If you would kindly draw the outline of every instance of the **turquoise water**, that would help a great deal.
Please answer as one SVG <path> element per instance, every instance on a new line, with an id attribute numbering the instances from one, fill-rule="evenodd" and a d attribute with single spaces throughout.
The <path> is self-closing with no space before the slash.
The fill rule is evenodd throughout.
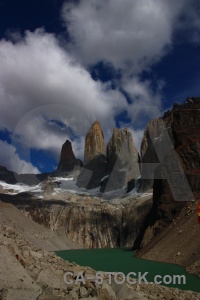
<path id="1" fill-rule="evenodd" d="M 173 287 L 185 290 L 191 290 L 196 292 L 200 292 L 200 278 L 194 275 L 191 275 L 185 272 L 184 268 L 174 264 L 163 263 L 140 259 L 135 256 L 133 252 L 127 249 L 119 249 L 121 248 L 113 249 L 89 249 L 57 251 L 56 254 L 64 259 L 69 261 L 74 262 L 82 266 L 89 266 L 97 271 L 118 272 L 123 272 L 126 276 L 129 272 L 142 273 L 149 272 L 147 278 L 148 282 L 154 282 L 154 275 L 159 275 L 163 276 L 168 275 L 172 276 L 175 275 L 186 275 L 186 284 L 168 284 L 170 285 L 162 284 L 169 287 Z"/>

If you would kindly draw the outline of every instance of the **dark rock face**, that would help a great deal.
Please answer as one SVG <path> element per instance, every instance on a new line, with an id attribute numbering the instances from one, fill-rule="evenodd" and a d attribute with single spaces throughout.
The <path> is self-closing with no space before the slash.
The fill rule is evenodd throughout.
<path id="1" fill-rule="evenodd" d="M 140 175 L 138 160 L 139 155 L 137 150 L 134 145 L 132 135 L 127 128 L 121 128 L 123 129 L 114 128 L 112 136 L 107 146 L 107 162 L 106 173 L 107 177 L 105 181 L 103 182 L 102 187 L 102 191 L 109 191 L 121 188 L 125 186 L 130 182 L 132 182 L 137 179 Z"/>
<path id="2" fill-rule="evenodd" d="M 154 119 L 150 121 L 145 130 L 141 145 L 141 156 L 140 160 L 141 166 L 140 164 L 141 172 L 141 178 L 139 181 L 139 186 L 138 191 L 141 192 L 148 190 L 153 188 L 154 176 L 154 172 L 156 167 L 159 162 L 159 159 L 155 149 L 155 144 L 156 144 L 160 143 L 160 139 L 156 139 L 161 135 L 162 129 L 162 123 L 163 123 L 162 119 Z"/>
<path id="3" fill-rule="evenodd" d="M 200 109 L 200 98 L 188 98 L 183 105 L 175 104 L 172 110 L 165 113 L 162 119 L 166 129 L 161 132 L 158 130 L 158 136 L 156 136 L 156 143 L 154 143 L 160 164 L 155 168 L 153 190 L 153 206 L 151 211 L 138 238 L 139 245 L 146 230 L 154 232 L 150 234 L 151 237 L 168 224 L 171 223 L 175 216 L 180 213 L 180 212 L 184 206 L 188 205 L 188 201 L 198 199 L 200 195 Z M 151 153 L 146 161 L 151 162 L 151 158 L 154 158 L 152 148 L 148 146 L 145 153 Z M 158 129 L 155 127 L 154 133 Z M 161 151 L 159 153 L 159 143 Z M 144 160 L 145 155 L 141 158 Z M 163 156 L 160 154 L 162 150 Z M 166 145 L 167 138 L 168 140 Z"/>
<path id="4" fill-rule="evenodd" d="M 10 171 L 6 168 L 2 166 L 0 166 L 0 180 L 4 181 L 10 184 L 15 184 L 17 182 L 15 174 L 17 173 L 15 173 Z"/>
<path id="5" fill-rule="evenodd" d="M 65 140 L 67 141 L 63 144 L 61 151 L 60 160 L 56 171 L 59 172 L 65 172 L 80 171 L 81 166 L 82 168 L 82 164 L 81 160 L 77 159 L 76 158 L 73 152 L 71 143 L 69 140 Z"/>
<path id="6" fill-rule="evenodd" d="M 10 171 L 5 168 L 6 167 L 0 166 L 0 180 L 4 181 L 9 184 L 23 183 L 29 185 L 35 185 L 40 183 L 40 181 L 42 181 L 50 174 L 45 173 L 41 174 L 18 174 L 15 172 Z"/>
<path id="7" fill-rule="evenodd" d="M 87 134 L 85 139 L 84 160 L 84 167 L 78 177 L 77 182 L 77 186 L 80 187 L 84 187 L 88 189 L 97 188 L 100 184 L 101 179 L 103 176 L 105 171 L 106 165 L 106 147 L 103 133 L 100 126 L 100 123 L 97 121 L 92 124 L 92 125 Z"/>

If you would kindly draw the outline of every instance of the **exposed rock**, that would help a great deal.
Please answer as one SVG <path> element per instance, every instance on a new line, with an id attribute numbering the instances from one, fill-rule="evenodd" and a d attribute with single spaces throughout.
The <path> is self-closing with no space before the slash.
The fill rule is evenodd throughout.
<path id="1" fill-rule="evenodd" d="M 24 210 L 24 213 L 11 204 L 6 203 L 0 201 L 0 232 L 2 231 L 1 226 L 4 226 L 9 237 L 14 233 L 18 234 L 22 233 L 24 238 L 35 245 L 48 251 L 55 251 L 61 249 L 63 250 L 68 249 L 76 249 L 81 248 L 67 237 L 65 232 L 58 231 L 60 232 L 53 231 L 35 222 L 29 217 L 29 213 Z M 31 207 L 37 205 L 37 200 L 31 203 L 30 197 L 26 197 L 27 201 L 24 207 L 30 205 L 30 211 L 33 215 L 33 219 L 37 220 L 42 219 L 47 222 L 48 218 L 45 214 L 45 210 L 41 211 L 35 210 L 35 215 L 33 209 Z M 29 258 L 29 252 L 23 250 L 23 257 Z M 12 200 L 14 197 L 19 198 L 18 196 L 10 196 L 10 201 L 12 204 Z M 34 253 L 36 256 L 41 254 Z M 4 198 L 2 194 L 0 198 Z M 19 207 L 21 206 L 19 203 Z"/>
<path id="2" fill-rule="evenodd" d="M 118 299 L 122 300 L 129 299 L 150 299 L 154 300 L 167 299 L 175 299 L 173 300 L 188 299 L 195 300 L 199 298 L 199 294 L 189 291 L 182 291 L 178 289 L 169 288 L 155 284 L 131 284 L 127 282 L 119 285 L 112 280 L 112 285 L 108 284 L 108 276 L 104 274 L 104 282 L 102 285 L 95 282 L 95 280 L 75 283 L 75 280 L 69 285 L 65 284 L 63 276 L 66 272 L 70 270 L 74 272 L 73 279 L 75 279 L 79 272 L 83 272 L 85 280 L 89 276 L 95 278 L 95 271 L 88 267 L 82 267 L 64 260 L 58 257 L 53 253 L 49 253 L 43 249 L 39 248 L 37 242 L 37 238 L 31 240 L 33 234 L 30 231 L 30 222 L 35 229 L 34 223 L 27 218 L 27 222 L 24 220 L 26 216 L 20 217 L 23 214 L 11 205 L 1 203 L 0 234 L 0 253 L 1 257 L 0 264 L 0 298 L 3 300 L 39 300 L 90 299 Z M 37 233 L 39 237 L 41 234 L 41 226 L 37 224 L 38 228 Z M 40 243 L 42 247 L 46 243 Z M 181 259 L 183 250 L 181 252 L 180 258 Z M 132 213 L 135 210 L 131 209 Z"/>
<path id="3" fill-rule="evenodd" d="M 137 239 L 141 241 L 145 231 L 149 226 L 155 230 L 153 235 L 158 233 L 166 226 L 172 222 L 176 215 L 180 213 L 183 208 L 188 205 L 187 201 L 191 201 L 195 198 L 198 199 L 200 195 L 200 117 L 200 98 L 188 98 L 184 104 L 180 105 L 174 105 L 173 109 L 164 114 L 163 119 L 154 124 L 155 140 L 154 146 L 160 162 L 159 166 L 155 167 L 154 178 L 155 178 L 153 188 L 153 206 L 150 214 L 146 220 L 141 233 Z M 163 122 L 165 129 L 160 130 L 158 124 L 159 122 Z M 152 153 L 150 146 L 146 146 L 146 152 Z M 150 162 L 153 155 L 149 155 L 147 161 Z M 154 223 L 157 224 L 155 229 Z"/>
<path id="4" fill-rule="evenodd" d="M 10 184 L 15 184 L 17 182 L 16 177 L 15 175 L 17 174 L 10 171 L 6 169 L 8 168 L 6 168 L 2 166 L 0 166 L 0 180 L 4 181 Z"/>
<path id="5" fill-rule="evenodd" d="M 153 188 L 154 177 L 154 173 L 155 169 L 160 161 L 156 152 L 156 144 L 158 144 L 161 142 L 158 138 L 161 134 L 163 129 L 163 125 L 165 126 L 162 119 L 160 118 L 158 119 L 154 119 L 149 122 L 144 132 L 144 134 L 141 145 L 141 156 L 140 163 L 141 173 L 141 177 L 139 181 L 139 185 L 138 190 L 139 192 L 143 192 L 149 189 Z"/>
<path id="6" fill-rule="evenodd" d="M 68 140 L 66 140 L 62 147 L 60 156 L 60 160 L 56 171 L 63 172 L 70 172 L 74 171 L 72 172 L 79 171 L 79 173 L 82 166 L 82 164 L 81 160 L 77 159 L 76 158 L 72 149 L 72 145 L 70 141 Z"/>
<path id="7" fill-rule="evenodd" d="M 51 173 L 35 174 L 18 174 L 15 172 L 14 172 L 7 170 L 7 168 L 0 166 L 0 180 L 1 180 L 9 184 L 16 184 L 17 182 L 22 183 L 29 185 L 36 185 L 47 178 L 50 174 Z"/>
<path id="8" fill-rule="evenodd" d="M 97 122 L 94 122 L 86 135 L 85 142 L 84 159 L 84 163 L 87 164 L 100 155 L 106 155 L 106 146 L 104 141 L 104 137 L 99 121 L 95 121 Z"/>
<path id="9" fill-rule="evenodd" d="M 139 230 L 151 208 L 152 204 L 152 195 L 144 197 L 134 196 L 131 195 L 125 198 L 114 200 L 104 200 L 101 198 L 82 195 L 78 195 L 67 192 L 64 192 L 53 196 L 49 195 L 44 196 L 43 201 L 35 199 L 32 202 L 28 196 L 20 203 L 20 196 L 16 195 L 5 198 L 5 201 L 10 201 L 18 207 L 28 216 L 33 219 L 24 218 L 18 214 L 15 223 L 20 225 L 24 233 L 30 239 L 46 247 L 51 244 L 55 249 L 59 247 L 67 249 L 70 244 L 72 248 L 78 245 L 83 248 L 96 248 L 119 247 L 131 247 L 138 234 Z M 6 213 L 6 218 L 12 223 L 14 212 L 12 209 L 9 215 Z M 41 232 L 44 232 L 50 237 L 46 242 L 40 239 L 45 235 Z M 41 229 L 40 225 L 35 222 L 39 223 L 52 230 L 51 231 L 45 228 Z M 36 236 L 36 229 L 41 233 Z M 0 207 L 3 211 L 3 202 Z M 59 235 L 62 239 L 63 244 L 59 239 Z M 20 217 L 23 223 L 19 223 Z M 0 212 L 0 217 L 3 215 Z M 32 220 L 35 221 L 32 225 Z M 58 235 L 57 240 L 55 235 Z M 4 198 L 2 194 L 2 200 Z M 37 228 L 33 230 L 32 228 Z"/>
<path id="10" fill-rule="evenodd" d="M 127 128 L 121 128 L 123 129 L 114 128 L 112 136 L 107 146 L 107 160 L 106 175 L 108 175 L 102 186 L 102 191 L 109 191 L 122 188 L 127 186 L 128 182 L 130 182 L 137 179 L 140 175 L 138 160 L 139 157 L 138 152 L 133 142 L 132 134 L 128 130 Z"/>
<path id="11" fill-rule="evenodd" d="M 162 230 L 160 234 L 158 234 L 143 248 L 139 251 L 138 255 L 143 258 L 146 259 L 178 264 L 185 266 L 189 272 L 198 275 L 200 278 L 200 239 L 196 238 L 199 234 L 199 226 L 197 223 L 197 202 L 195 201 L 190 203 L 188 207 L 184 207 L 179 215 L 174 219 L 172 223 Z M 149 226 L 146 231 L 143 241 L 146 239 L 149 234 L 153 233 L 153 227 Z M 155 229 L 157 224 L 155 222 L 154 229 Z"/>
<path id="12" fill-rule="evenodd" d="M 63 276 L 68 270 L 75 270 L 75 273 L 83 272 L 86 281 L 86 274 L 94 278 L 96 272 L 92 269 L 88 267 L 80 267 L 74 263 L 70 263 L 58 257 L 53 253 L 49 253 L 39 248 L 25 239 L 23 234 L 17 233 L 15 227 L 4 226 L 0 228 L 0 253 L 1 257 L 0 264 L 0 296 L 2 300 L 48 300 L 81 299 L 114 299 L 118 299 L 122 300 L 129 299 L 150 299 L 154 300 L 167 299 L 175 299 L 173 300 L 188 299 L 195 300 L 199 298 L 199 294 L 189 291 L 182 291 L 178 289 L 174 289 L 154 284 L 129 284 L 128 282 L 118 285 L 112 279 L 112 284 L 108 284 L 108 275 L 104 274 L 104 281 L 102 285 L 98 284 L 94 281 L 88 282 L 87 286 L 83 281 L 76 284 L 74 280 L 70 285 L 65 284 Z M 2 246 L 5 240 L 9 240 L 9 245 L 13 245 L 16 247 L 6 246 Z M 32 255 L 35 251 L 39 256 Z M 23 256 L 28 251 L 29 256 Z M 74 274 L 73 279 L 76 279 Z"/>
<path id="13" fill-rule="evenodd" d="M 91 189 L 99 186 L 100 184 L 101 179 L 103 176 L 105 171 L 106 165 L 106 146 L 104 140 L 104 136 L 100 126 L 100 124 L 97 120 L 96 122 L 94 122 L 86 135 L 85 141 L 84 158 L 84 167 L 78 177 L 77 184 L 78 187 L 84 187 L 88 189 Z"/>

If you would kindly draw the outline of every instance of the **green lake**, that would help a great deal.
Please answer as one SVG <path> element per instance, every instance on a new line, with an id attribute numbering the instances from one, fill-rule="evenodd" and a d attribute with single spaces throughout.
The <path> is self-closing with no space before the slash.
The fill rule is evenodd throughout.
<path id="1" fill-rule="evenodd" d="M 146 279 L 150 282 L 154 282 L 154 275 L 161 275 L 163 279 L 164 275 L 185 275 L 186 279 L 186 284 L 162 284 L 169 287 L 173 287 L 185 290 L 191 290 L 196 292 L 200 292 L 200 280 L 197 276 L 186 273 L 183 267 L 173 264 L 163 263 L 140 259 L 134 256 L 133 252 L 127 249 L 119 249 L 121 248 L 113 249 L 85 249 L 73 250 L 57 251 L 56 254 L 66 260 L 70 262 L 74 262 L 82 266 L 89 266 L 97 271 L 112 272 L 122 272 L 126 275 L 130 272 L 134 272 L 138 274 L 138 272 L 144 273 L 148 272 Z"/>

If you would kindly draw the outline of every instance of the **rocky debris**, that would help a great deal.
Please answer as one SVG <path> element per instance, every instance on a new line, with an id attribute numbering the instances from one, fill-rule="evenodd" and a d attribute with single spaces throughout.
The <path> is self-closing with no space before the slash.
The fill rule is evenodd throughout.
<path id="1" fill-rule="evenodd" d="M 178 217 L 174 218 L 171 224 L 169 225 L 158 234 L 154 237 L 153 231 L 159 228 L 155 222 L 153 227 L 149 226 L 146 231 L 143 239 L 144 245 L 146 239 L 151 241 L 143 248 L 138 252 L 138 256 L 147 259 L 171 263 L 179 264 L 185 267 L 188 272 L 200 276 L 200 239 L 198 238 L 199 234 L 199 225 L 197 221 L 197 201 L 193 201 L 183 208 L 181 212 Z M 152 239 L 151 238 L 153 234 L 154 238 Z"/>
<path id="2" fill-rule="evenodd" d="M 84 187 L 88 189 L 92 189 L 98 187 L 100 184 L 101 179 L 104 175 L 105 170 L 106 166 L 106 145 L 104 139 L 104 137 L 99 121 L 95 121 L 97 122 L 94 122 L 86 135 L 85 141 L 84 158 L 84 167 L 78 177 L 77 182 L 77 186 L 80 187 Z"/>
<path id="3" fill-rule="evenodd" d="M 120 285 L 116 285 L 113 280 L 111 286 L 108 282 L 108 276 L 104 274 L 104 281 L 101 285 L 95 282 L 95 271 L 88 267 L 82 267 L 64 260 L 58 257 L 53 253 L 49 253 L 28 242 L 23 235 L 16 233 L 14 228 L 6 226 L 0 226 L 0 253 L 1 257 L 0 264 L 0 296 L 2 300 L 24 300 L 28 299 L 33 300 L 40 300 L 89 299 L 112 300 L 135 299 L 156 299 L 175 299 L 173 300 L 187 299 L 196 300 L 199 294 L 189 291 L 183 291 L 176 289 L 171 289 L 153 284 L 149 285 L 145 284 L 135 284 L 125 283 Z M 72 281 L 69 285 L 64 282 L 64 274 L 69 271 L 73 273 Z M 79 272 L 82 272 L 86 282 L 75 282 Z M 87 279 L 87 276 L 93 277 L 94 279 Z"/>
<path id="4" fill-rule="evenodd" d="M 63 145 L 61 150 L 60 159 L 56 172 L 63 172 L 76 173 L 80 172 L 81 168 L 83 164 L 82 164 L 81 160 L 77 159 L 76 158 L 73 151 L 71 142 L 68 140 L 66 140 L 66 141 Z"/>
<path id="5" fill-rule="evenodd" d="M 122 187 L 126 187 L 129 182 L 134 181 L 140 176 L 140 173 L 138 161 L 139 157 L 138 152 L 134 144 L 132 135 L 127 128 L 121 128 L 123 129 L 114 128 L 112 136 L 107 146 L 107 158 L 106 175 L 108 175 L 103 182 L 102 186 L 101 191 L 110 191 L 122 188 Z"/>
<path id="6" fill-rule="evenodd" d="M 48 251 L 52 251 L 70 249 L 76 249 L 80 248 L 79 246 L 67 237 L 65 232 L 59 231 L 53 231 L 35 222 L 31 219 L 28 211 L 24 211 L 24 213 L 11 204 L 4 203 L 0 201 L 0 224 L 2 227 L 7 226 L 15 228 L 16 234 L 23 234 L 24 238 L 35 245 Z M 39 219 L 43 219 L 43 223 L 48 222 L 49 218 L 45 214 L 45 210 L 37 211 L 31 210 L 30 199 L 27 199 L 26 206 L 30 205 L 30 210 L 33 215 L 33 219 L 37 220 Z M 38 204 L 36 199 L 36 203 L 32 203 L 33 207 Z M 11 196 L 11 198 L 15 196 Z"/>

